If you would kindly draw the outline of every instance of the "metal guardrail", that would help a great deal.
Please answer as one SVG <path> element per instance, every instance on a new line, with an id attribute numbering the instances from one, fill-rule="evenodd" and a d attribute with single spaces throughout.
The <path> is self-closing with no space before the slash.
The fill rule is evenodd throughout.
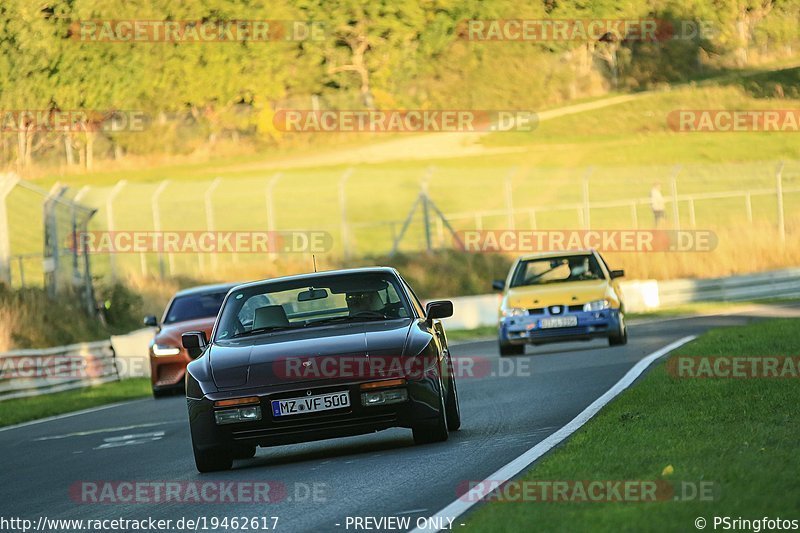
<path id="1" fill-rule="evenodd" d="M 26 349 L 0 353 L 0 401 L 33 396 L 84 387 L 119 380 L 120 376 L 117 368 L 115 354 L 110 341 L 105 340 L 43 349 Z"/>
<path id="2" fill-rule="evenodd" d="M 694 302 L 713 301 L 732 301 L 755 300 L 773 298 L 800 298 L 800 268 L 792 268 L 782 270 L 723 278 L 690 280 L 686 279 L 661 281 L 653 280 L 626 280 L 619 283 L 624 296 L 627 312 L 643 312 L 672 307 Z M 451 298 L 454 303 L 454 316 L 446 321 L 446 327 L 452 329 L 468 329 L 484 326 L 496 325 L 500 300 L 499 293 Z"/>
<path id="3" fill-rule="evenodd" d="M 710 301 L 730 301 L 784 297 L 800 297 L 800 268 L 793 268 L 756 274 L 709 279 L 695 280 L 670 280 L 658 282 L 659 300 L 659 306 L 673 306 L 691 302 Z"/>

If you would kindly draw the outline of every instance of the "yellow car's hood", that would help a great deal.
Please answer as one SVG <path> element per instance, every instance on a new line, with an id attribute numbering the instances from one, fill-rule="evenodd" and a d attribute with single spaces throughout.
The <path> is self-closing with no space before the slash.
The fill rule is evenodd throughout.
<path id="1" fill-rule="evenodd" d="M 608 297 L 609 283 L 605 280 L 588 280 L 583 281 L 556 283 L 515 287 L 508 290 L 506 297 L 508 308 L 532 308 L 545 307 L 553 305 L 567 305 L 582 304 Z"/>

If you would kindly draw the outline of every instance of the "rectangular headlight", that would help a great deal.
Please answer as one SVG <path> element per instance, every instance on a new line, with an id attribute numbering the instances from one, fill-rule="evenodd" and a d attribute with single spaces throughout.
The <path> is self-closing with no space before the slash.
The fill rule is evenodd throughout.
<path id="1" fill-rule="evenodd" d="M 261 411 L 260 406 L 255 406 L 253 407 L 249 407 L 234 409 L 228 409 L 217 411 L 215 413 L 216 424 L 221 425 L 242 422 L 261 420 Z"/>
<path id="2" fill-rule="evenodd" d="M 404 389 L 392 389 L 388 390 L 362 393 L 362 405 L 367 406 L 382 405 L 405 402 L 408 398 L 407 391 Z"/>

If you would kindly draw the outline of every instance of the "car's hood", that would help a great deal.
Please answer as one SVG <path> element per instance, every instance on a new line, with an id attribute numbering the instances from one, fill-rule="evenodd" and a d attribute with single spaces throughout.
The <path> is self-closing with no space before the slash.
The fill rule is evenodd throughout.
<path id="1" fill-rule="evenodd" d="M 155 341 L 157 344 L 181 347 L 182 345 L 181 337 L 183 333 L 191 331 L 204 331 L 209 338 L 215 321 L 216 317 L 206 318 L 179 322 L 162 326 L 161 330 L 155 335 Z"/>
<path id="2" fill-rule="evenodd" d="M 364 361 L 403 356 L 412 320 L 396 320 L 389 322 L 370 322 L 355 324 L 329 326 L 291 331 L 276 332 L 271 335 L 225 341 L 211 347 L 208 355 L 214 382 L 220 390 L 235 388 L 248 388 L 322 379 L 346 379 L 350 376 L 344 368 L 354 371 Z"/>
<path id="3" fill-rule="evenodd" d="M 582 281 L 546 284 L 516 287 L 509 290 L 506 296 L 506 308 L 522 308 L 526 309 L 544 307 L 555 305 L 568 305 L 581 304 L 605 298 L 608 290 L 608 282 L 604 280 L 589 280 Z"/>

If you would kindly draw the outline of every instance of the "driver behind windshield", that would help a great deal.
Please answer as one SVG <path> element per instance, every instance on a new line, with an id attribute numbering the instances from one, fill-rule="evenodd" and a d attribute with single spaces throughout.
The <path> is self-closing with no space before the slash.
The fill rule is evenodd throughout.
<path id="1" fill-rule="evenodd" d="M 350 316 L 355 316 L 359 313 L 378 313 L 383 314 L 385 306 L 377 291 L 361 291 L 347 293 L 346 298 L 346 303 L 348 310 Z"/>

